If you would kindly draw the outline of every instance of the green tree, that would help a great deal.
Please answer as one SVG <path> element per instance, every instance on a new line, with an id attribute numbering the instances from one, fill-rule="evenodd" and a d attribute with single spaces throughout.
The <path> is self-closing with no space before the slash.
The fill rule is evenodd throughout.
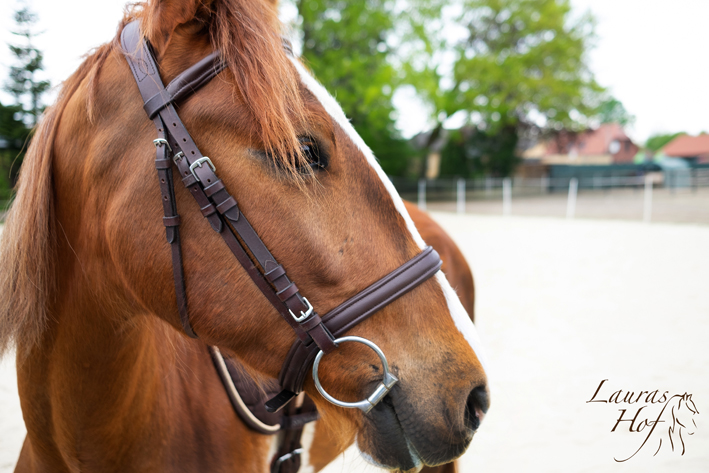
<path id="1" fill-rule="evenodd" d="M 12 33 L 22 39 L 18 43 L 9 45 L 11 51 L 17 62 L 10 67 L 10 73 L 4 89 L 15 98 L 15 104 L 21 108 L 22 119 L 31 127 L 35 126 L 39 117 L 44 109 L 41 99 L 42 95 L 49 89 L 50 85 L 49 81 L 39 79 L 39 75 L 43 69 L 43 53 L 33 45 L 33 40 L 38 34 L 35 28 L 37 20 L 37 15 L 31 11 L 27 4 L 22 3 L 20 8 L 14 13 L 15 29 Z"/>
<path id="2" fill-rule="evenodd" d="M 645 147 L 653 152 L 656 152 L 663 148 L 666 145 L 679 136 L 686 134 L 685 132 L 677 132 L 679 133 L 665 134 L 656 134 L 649 137 L 646 142 Z"/>
<path id="3" fill-rule="evenodd" d="M 23 113 L 21 106 L 16 105 L 12 106 L 6 106 L 0 103 L 0 199 L 7 197 L 7 193 L 16 181 L 22 159 L 22 150 L 24 145 L 29 137 L 30 131 L 21 118 Z"/>
<path id="4" fill-rule="evenodd" d="M 396 88 L 407 82 L 406 69 L 400 66 L 408 60 L 399 47 L 404 43 L 410 44 L 413 37 L 422 33 L 421 22 L 436 15 L 438 3 L 421 0 L 410 0 L 402 10 L 401 3 L 393 0 L 348 1 L 344 0 L 298 0 L 297 5 L 301 20 L 303 48 L 302 55 L 322 83 L 338 100 L 356 130 L 375 153 L 387 174 L 402 175 L 406 173 L 408 160 L 414 152 L 407 140 L 402 139 L 395 127 L 395 109 L 392 103 L 392 97 Z M 425 38 L 420 38 L 422 44 L 426 44 Z"/>
<path id="5" fill-rule="evenodd" d="M 513 171 L 516 159 L 509 143 L 516 143 L 519 135 L 531 127 L 539 129 L 584 128 L 597 113 L 603 90 L 596 82 L 587 64 L 586 53 L 594 38 L 594 20 L 588 13 L 575 20 L 571 17 L 570 0 L 461 0 L 450 22 L 457 27 L 449 35 L 457 38 L 446 43 L 447 55 L 432 53 L 431 62 L 436 66 L 420 70 L 424 75 L 428 70 L 433 74 L 419 91 L 432 106 L 438 127 L 443 126 L 445 120 L 457 114 L 480 132 L 471 134 L 473 141 L 484 135 L 478 154 L 489 146 L 488 141 L 499 135 L 500 145 L 492 147 L 501 151 L 488 155 L 488 160 L 481 162 L 484 172 L 508 174 Z"/>
<path id="6" fill-rule="evenodd" d="M 635 117 L 628 112 L 620 101 L 612 97 L 609 97 L 600 104 L 598 113 L 601 123 L 618 123 L 624 126 L 634 123 Z"/>

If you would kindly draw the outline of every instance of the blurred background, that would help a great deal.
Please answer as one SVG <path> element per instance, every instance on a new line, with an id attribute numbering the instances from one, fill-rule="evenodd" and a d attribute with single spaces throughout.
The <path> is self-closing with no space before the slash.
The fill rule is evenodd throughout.
<path id="1" fill-rule="evenodd" d="M 656 1 L 560 0 L 391 0 L 385 1 L 285 0 L 279 5 L 286 32 L 309 67 L 337 100 L 403 195 L 438 209 L 475 213 L 637 219 L 680 222 L 709 223 L 706 189 L 709 185 L 709 128 L 705 119 L 709 101 L 702 82 L 709 74 L 709 62 L 701 60 L 707 45 L 702 21 L 709 16 L 709 3 L 701 0 Z M 4 2 L 1 16 L 0 121 L 0 198 L 8 198 L 22 160 L 22 149 L 45 105 L 51 103 L 62 81 L 76 68 L 83 53 L 112 38 L 124 0 L 54 2 L 49 0 L 9 0 Z"/>
<path id="2" fill-rule="evenodd" d="M 709 134 L 709 108 L 706 21 L 709 16 L 707 0 L 283 0 L 280 7 L 285 30 L 304 61 L 338 101 L 402 195 L 427 209 L 462 248 L 476 278 L 476 323 L 491 362 L 492 409 L 460 468 L 464 471 L 709 471 L 709 429 L 698 415 L 696 435 L 687 441 L 686 454 L 661 452 L 620 464 L 612 459 L 637 447 L 633 432 L 611 433 L 619 409 L 586 404 L 601 380 L 608 379 L 613 390 L 691 392 L 701 414 L 709 403 L 707 339 L 709 335 Z M 0 13 L 0 200 L 9 200 L 32 126 L 88 50 L 113 38 L 125 0 L 3 0 Z M 0 365 L 0 447 L 0 470 L 13 468 L 24 433 L 10 359 Z M 344 457 L 328 471 L 368 470 L 362 459 Z"/>

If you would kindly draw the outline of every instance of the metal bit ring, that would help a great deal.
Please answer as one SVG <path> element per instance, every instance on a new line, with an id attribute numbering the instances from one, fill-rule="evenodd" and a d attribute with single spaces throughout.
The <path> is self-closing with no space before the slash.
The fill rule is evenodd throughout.
<path id="1" fill-rule="evenodd" d="M 320 382 L 318 375 L 318 369 L 320 361 L 325 354 L 321 349 L 314 360 L 312 374 L 316 388 L 325 399 L 334 404 L 340 407 L 349 408 L 358 408 L 365 414 L 369 412 L 375 405 L 381 401 L 390 390 L 399 380 L 389 372 L 389 367 L 385 356 L 381 349 L 374 343 L 366 339 L 355 336 L 344 336 L 333 341 L 337 345 L 342 342 L 356 342 L 361 343 L 371 348 L 379 357 L 382 364 L 384 373 L 382 380 L 371 395 L 367 399 L 357 402 L 346 402 L 336 399 L 325 391 Z"/>

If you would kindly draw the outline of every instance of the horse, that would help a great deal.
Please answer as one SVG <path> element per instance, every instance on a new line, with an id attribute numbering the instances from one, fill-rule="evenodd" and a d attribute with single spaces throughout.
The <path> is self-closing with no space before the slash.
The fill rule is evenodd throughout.
<path id="1" fill-rule="evenodd" d="M 449 282 L 456 291 L 471 320 L 475 321 L 475 286 L 472 272 L 461 250 L 443 228 L 424 211 L 411 202 L 404 201 L 405 206 L 417 229 L 424 241 L 439 253 L 443 262 L 441 269 Z"/>
<path id="2" fill-rule="evenodd" d="M 672 396 L 678 400 L 672 406 L 670 411 L 672 419 L 671 423 L 667 430 L 667 439 L 672 452 L 678 451 L 683 456 L 685 452 L 685 441 L 683 435 L 693 435 L 696 431 L 696 423 L 693 417 L 699 413 L 691 394 L 686 394 Z M 659 441 L 657 450 L 653 456 L 658 454 L 663 444 L 663 436 Z"/>
<path id="3" fill-rule="evenodd" d="M 306 353 L 305 369 L 315 369 L 270 404 L 276 410 L 303 390 L 315 403 L 325 426 L 356 442 L 364 457 L 389 469 L 410 470 L 451 462 L 466 450 L 490 403 L 484 359 L 473 324 L 414 227 L 399 196 L 336 103 L 281 42 L 275 2 L 238 0 L 154 0 L 129 8 L 114 40 L 91 53 L 63 86 L 56 103 L 45 114 L 25 158 L 0 245 L 0 354 L 15 347 L 20 400 L 27 433 L 15 471 L 266 471 L 273 438 L 253 435 L 235 417 L 211 362 L 209 345 L 241 361 L 255 379 L 278 378 L 294 353 Z M 332 334 L 334 315 L 351 314 L 343 304 L 363 294 L 379 296 L 403 275 L 413 281 L 380 304 L 360 299 L 367 313 Z M 168 92 L 162 85 L 217 58 L 223 66 L 198 85 L 175 91 L 184 95 L 156 105 Z M 159 87 L 154 102 L 142 96 L 145 87 Z M 133 48 L 124 43 L 126 31 L 133 31 Z M 175 118 L 156 128 L 150 118 L 166 119 Z M 184 186 L 171 187 L 178 170 Z M 425 266 L 426 273 L 416 280 L 413 271 Z"/>
<path id="4" fill-rule="evenodd" d="M 472 272 L 461 251 L 450 236 L 424 211 L 409 201 L 403 202 L 416 228 L 425 242 L 436 250 L 441 256 L 443 263 L 441 268 L 450 284 L 455 290 L 472 321 L 474 321 L 474 307 L 475 297 L 474 282 Z M 316 423 L 309 433 L 311 439 L 308 443 L 307 466 L 316 472 L 321 470 L 339 455 L 343 441 L 339 437 L 339 433 L 330 431 L 327 424 Z M 454 462 L 432 467 L 427 466 L 422 469 L 420 473 L 455 473 L 457 469 Z"/>

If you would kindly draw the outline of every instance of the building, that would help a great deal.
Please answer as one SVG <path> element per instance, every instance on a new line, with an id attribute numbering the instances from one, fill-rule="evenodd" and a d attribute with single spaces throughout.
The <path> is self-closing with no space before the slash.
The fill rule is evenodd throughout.
<path id="1" fill-rule="evenodd" d="M 620 124 L 614 123 L 604 124 L 594 130 L 590 129 L 582 132 L 562 131 L 557 133 L 549 139 L 536 145 L 522 153 L 523 160 L 544 165 L 604 165 L 620 163 L 632 163 L 639 149 L 626 134 Z"/>
<path id="2" fill-rule="evenodd" d="M 662 151 L 667 157 L 680 158 L 686 161 L 691 165 L 705 163 L 709 163 L 709 134 L 702 134 L 698 136 L 680 135 L 665 146 Z"/>

